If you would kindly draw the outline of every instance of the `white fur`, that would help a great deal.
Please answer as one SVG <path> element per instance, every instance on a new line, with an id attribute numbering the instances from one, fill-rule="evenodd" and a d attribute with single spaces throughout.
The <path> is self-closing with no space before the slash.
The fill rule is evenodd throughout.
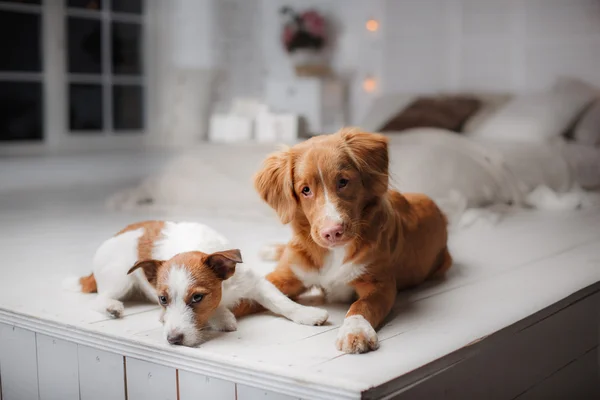
<path id="1" fill-rule="evenodd" d="M 135 274 L 127 275 L 128 270 L 137 262 L 138 256 L 137 247 L 139 238 L 143 235 L 145 229 L 141 228 L 136 230 L 126 232 L 106 240 L 97 250 L 93 260 L 93 271 L 99 294 L 95 301 L 94 308 L 98 311 L 107 313 L 111 316 L 118 318 L 122 316 L 124 308 L 121 300 L 127 297 L 131 291 L 139 286 L 141 274 Z M 155 293 L 151 300 L 156 301 Z"/>
<path id="2" fill-rule="evenodd" d="M 283 316 L 297 323 L 307 325 L 321 325 L 328 319 L 328 315 L 327 311 L 319 308 L 303 306 L 291 300 L 280 292 L 276 287 L 264 278 L 258 275 L 251 269 L 243 265 L 237 265 L 235 274 L 229 279 L 223 282 L 223 294 L 221 303 L 227 307 L 231 308 L 238 304 L 240 300 L 245 299 L 253 300 L 272 312 Z"/>
<path id="3" fill-rule="evenodd" d="M 375 350 L 379 347 L 378 338 L 376 332 L 369 322 L 361 315 L 355 315 L 345 318 L 343 323 L 338 332 L 336 343 L 337 349 L 346 353 L 363 353 L 368 351 Z"/>
<path id="4" fill-rule="evenodd" d="M 237 330 L 237 322 L 235 316 L 231 310 L 221 304 L 213 313 L 209 322 L 210 326 L 215 330 L 229 332 Z"/>
<path id="5" fill-rule="evenodd" d="M 354 289 L 348 284 L 365 273 L 365 265 L 349 263 L 344 263 L 344 259 L 346 255 L 346 246 L 330 249 L 323 266 L 318 270 L 312 270 L 308 271 L 300 266 L 291 265 L 291 268 L 295 275 L 303 282 L 306 287 L 317 286 L 323 289 L 329 302 L 347 302 L 351 300 L 354 295 Z"/>
<path id="6" fill-rule="evenodd" d="M 334 223 L 343 223 L 341 216 L 336 207 L 331 201 L 328 194 L 325 181 L 322 174 L 320 167 L 319 172 L 321 180 L 323 186 L 325 202 L 323 208 L 323 216 L 328 220 Z"/>
<path id="7" fill-rule="evenodd" d="M 274 244 L 267 244 L 269 245 L 264 245 L 259 251 L 259 256 L 262 260 L 267 261 L 277 261 L 277 258 L 279 250 L 280 245 Z"/>
<path id="8" fill-rule="evenodd" d="M 98 289 L 98 295 L 93 306 L 97 310 L 117 318 L 123 316 L 124 306 L 122 302 L 134 290 L 140 291 L 153 302 L 157 302 L 157 294 L 155 289 L 148 281 L 141 268 L 128 275 L 128 271 L 138 260 L 138 240 L 144 233 L 144 227 L 136 230 L 125 232 L 107 240 L 98 248 L 93 261 L 93 271 Z M 326 311 L 318 308 L 301 306 L 285 296 L 263 277 L 259 276 L 256 272 L 242 264 L 238 264 L 232 277 L 224 281 L 221 302 L 208 324 L 217 330 L 231 331 L 236 329 L 235 316 L 229 311 L 243 299 L 254 300 L 269 310 L 301 324 L 317 325 L 325 322 L 329 316 Z M 152 251 L 153 258 L 159 260 L 168 260 L 178 253 L 192 251 L 200 251 L 207 253 L 226 250 L 231 248 L 227 240 L 213 229 L 201 224 L 185 222 L 166 222 L 161 234 L 161 239 L 156 242 Z M 173 267 L 169 272 L 168 283 L 171 303 L 161 317 L 165 327 L 165 335 L 183 333 L 185 345 L 194 345 L 202 339 L 195 325 L 193 312 L 183 300 L 192 279 L 184 268 Z M 71 290 L 82 290 L 78 278 L 68 278 L 62 285 Z"/>
<path id="9" fill-rule="evenodd" d="M 82 288 L 82 286 L 80 282 L 80 277 L 76 276 L 72 276 L 65 279 L 62 283 L 62 287 L 64 290 L 76 292 L 81 292 Z"/>
<path id="10" fill-rule="evenodd" d="M 162 232 L 162 239 L 156 242 L 153 251 L 153 258 L 160 260 L 167 260 L 179 253 L 191 251 L 200 251 L 209 254 L 218 251 L 227 250 L 231 248 L 229 242 L 220 234 L 208 226 L 201 224 L 189 222 L 166 222 Z"/>
<path id="11" fill-rule="evenodd" d="M 170 302 L 163 315 L 165 339 L 171 336 L 183 334 L 183 345 L 192 346 L 199 342 L 198 331 L 195 324 L 194 313 L 185 300 L 188 290 L 192 284 L 193 280 L 188 270 L 181 266 L 175 264 L 168 272 L 167 285 Z"/>

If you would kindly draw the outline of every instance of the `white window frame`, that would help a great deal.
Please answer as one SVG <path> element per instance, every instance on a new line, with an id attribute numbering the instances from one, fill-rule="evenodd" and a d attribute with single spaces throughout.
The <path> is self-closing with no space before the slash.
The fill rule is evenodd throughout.
<path id="1" fill-rule="evenodd" d="M 104 0 L 105 8 L 101 11 L 76 10 L 66 7 L 66 0 L 43 0 L 41 6 L 37 5 L 10 3 L 0 3 L 0 10 L 34 12 L 41 13 L 42 29 L 42 71 L 38 73 L 0 73 L 0 78 L 9 80 L 13 79 L 37 81 L 42 77 L 43 97 L 43 140 L 34 142 L 0 142 L 0 156 L 11 155 L 29 155 L 65 153 L 96 152 L 115 150 L 137 149 L 146 146 L 154 135 L 157 120 L 155 111 L 157 102 L 155 94 L 157 87 L 157 80 L 155 63 L 157 50 L 152 41 L 157 24 L 157 3 L 161 0 L 144 0 L 144 11 L 142 15 L 113 15 L 109 12 L 110 0 Z M 68 47 L 66 29 L 68 16 L 85 17 L 102 12 L 100 19 L 104 25 L 102 43 L 103 73 L 101 77 L 68 73 L 66 64 Z M 142 77 L 118 77 L 108 74 L 107 64 L 111 64 L 110 49 L 111 43 L 107 27 L 113 21 L 124 22 L 139 21 L 143 24 L 142 33 Z M 104 130 L 96 132 L 85 132 L 69 131 L 69 115 L 68 86 L 70 82 L 77 83 L 99 83 L 103 85 L 103 106 Z M 133 132 L 108 130 L 112 123 L 112 95 L 109 90 L 112 84 L 141 83 L 143 88 L 143 130 Z"/>

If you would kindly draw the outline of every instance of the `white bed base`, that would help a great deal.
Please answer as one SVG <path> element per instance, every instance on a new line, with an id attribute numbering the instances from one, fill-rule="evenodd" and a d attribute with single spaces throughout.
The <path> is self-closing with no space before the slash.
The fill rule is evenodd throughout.
<path id="1" fill-rule="evenodd" d="M 446 281 L 400 294 L 391 318 L 379 332 L 382 348 L 366 355 L 343 355 L 335 350 L 334 340 L 348 306 L 329 306 L 331 324 L 321 327 L 303 327 L 268 314 L 241 319 L 238 332 L 225 334 L 196 349 L 169 347 L 163 339 L 156 306 L 145 304 L 128 306 L 124 320 L 110 320 L 89 309 L 94 297 L 60 291 L 60 282 L 68 275 L 89 273 L 89 261 L 97 245 L 130 221 L 152 218 L 201 221 L 217 228 L 241 248 L 246 263 L 261 268 L 255 253 L 262 243 L 285 240 L 289 233 L 274 220 L 220 216 L 212 210 L 195 213 L 107 212 L 102 202 L 115 188 L 91 183 L 87 186 L 34 188 L 22 187 L 29 177 L 14 178 L 11 192 L 1 192 L 8 180 L 0 182 L 0 349 L 0 380 L 2 400 L 56 399 L 130 399 L 356 399 L 360 398 L 415 399 L 599 399 L 598 354 L 600 311 L 600 210 L 561 213 L 524 212 L 509 216 L 497 227 L 475 228 L 453 235 L 450 246 L 456 262 Z M 35 169 L 39 182 L 48 182 L 42 160 Z M 3 161 L 2 168 L 23 169 L 10 161 Z M 78 170 L 76 164 L 64 168 Z"/>
<path id="2" fill-rule="evenodd" d="M 176 400 L 209 399 L 238 400 L 273 399 L 363 398 L 368 399 L 513 399 L 524 400 L 554 398 L 575 399 L 600 399 L 599 351 L 600 283 L 583 290 L 528 318 L 412 372 L 362 393 L 321 387 L 312 388 L 267 374 L 241 368 L 232 370 L 223 365 L 197 362 L 167 351 L 159 351 L 132 343 L 92 334 L 72 327 L 4 311 L 0 312 L 0 382 L 3 400 L 47 399 L 118 400 L 138 400 L 171 399 Z"/>

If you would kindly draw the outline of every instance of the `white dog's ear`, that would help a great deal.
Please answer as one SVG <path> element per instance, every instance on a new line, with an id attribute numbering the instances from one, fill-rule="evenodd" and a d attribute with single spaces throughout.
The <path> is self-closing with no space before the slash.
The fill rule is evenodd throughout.
<path id="1" fill-rule="evenodd" d="M 137 262 L 127 273 L 128 275 L 141 267 L 143 271 L 150 284 L 156 287 L 157 279 L 157 273 L 159 268 L 163 265 L 164 261 L 156 260 L 143 260 Z"/>
<path id="2" fill-rule="evenodd" d="M 208 256 L 205 263 L 213 270 L 219 279 L 225 280 L 231 277 L 235 272 L 236 263 L 242 263 L 242 260 L 240 250 L 236 249 L 228 250 L 214 253 Z"/>

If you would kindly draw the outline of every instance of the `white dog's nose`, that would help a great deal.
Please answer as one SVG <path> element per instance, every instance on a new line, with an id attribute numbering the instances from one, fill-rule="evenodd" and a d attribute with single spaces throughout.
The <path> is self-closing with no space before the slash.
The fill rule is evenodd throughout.
<path id="1" fill-rule="evenodd" d="M 167 341 L 172 345 L 181 345 L 183 344 L 184 336 L 182 333 L 176 332 L 172 332 L 167 335 Z"/>

